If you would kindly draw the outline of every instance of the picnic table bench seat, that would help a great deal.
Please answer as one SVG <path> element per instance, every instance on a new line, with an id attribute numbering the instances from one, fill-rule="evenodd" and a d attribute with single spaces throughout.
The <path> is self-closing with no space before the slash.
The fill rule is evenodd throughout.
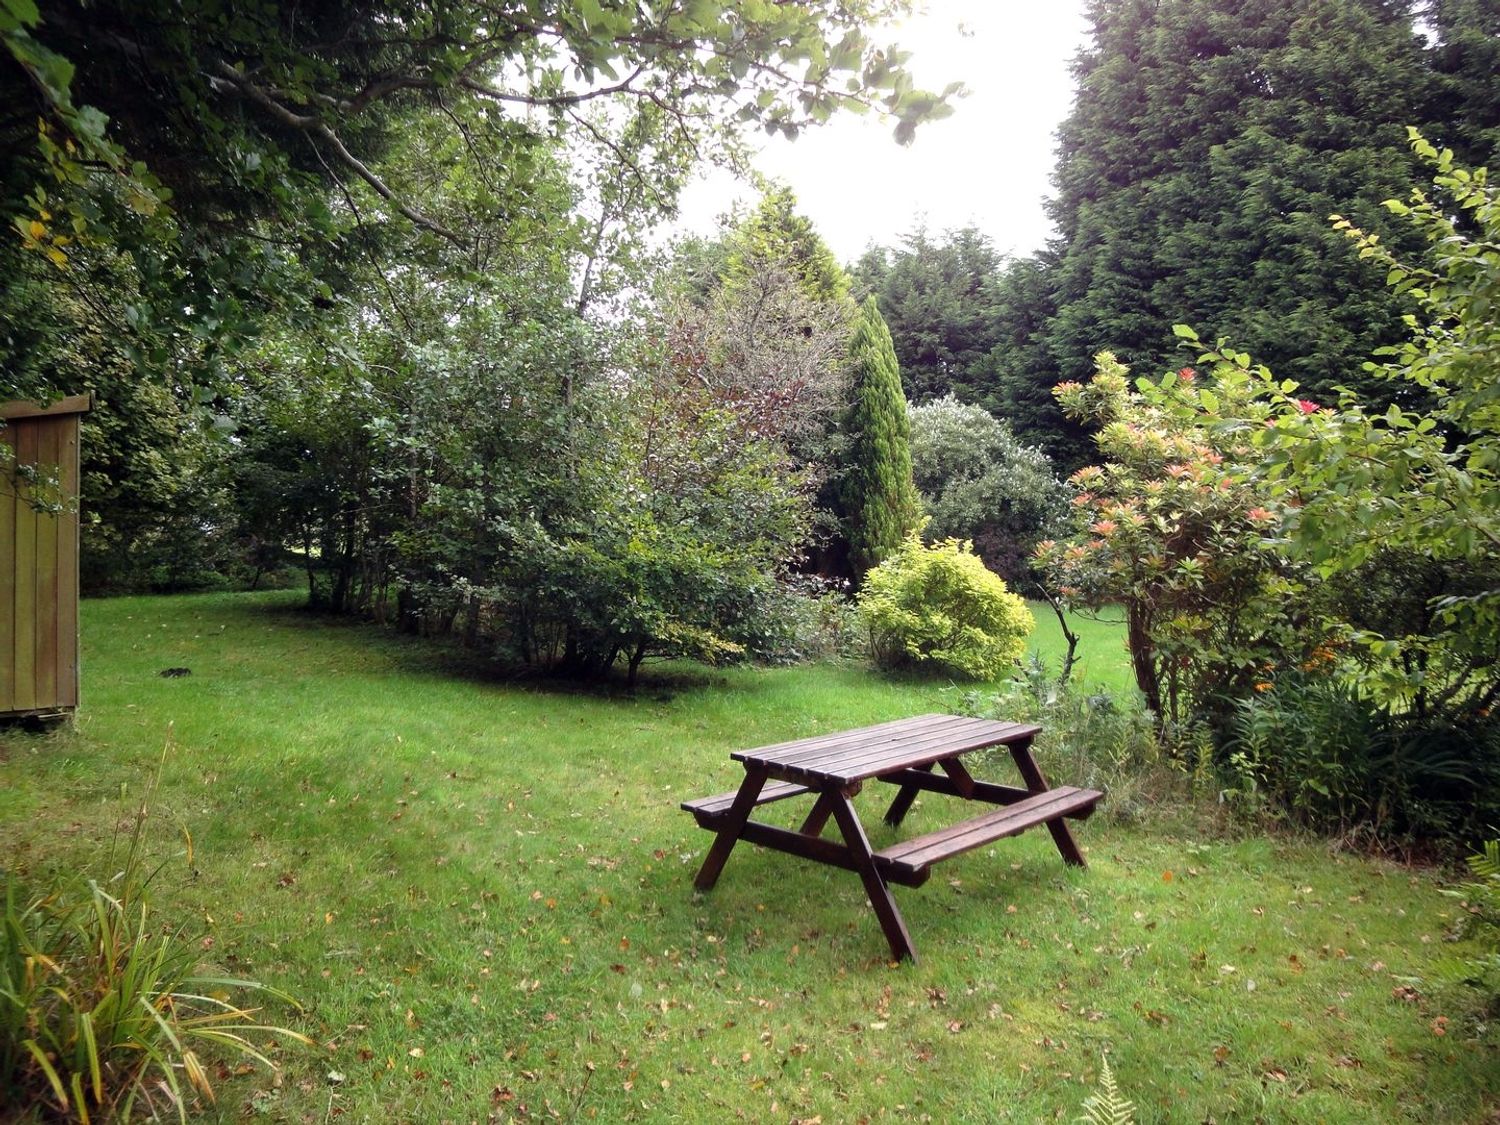
<path id="1" fill-rule="evenodd" d="M 1103 796 L 1102 792 L 1067 786 L 1060 786 L 942 829 L 900 841 L 874 852 L 877 863 L 892 874 L 910 877 L 918 876 L 933 864 L 978 848 L 995 841 L 1015 835 L 1063 816 L 1076 819 L 1087 819 Z"/>
<path id="2" fill-rule="evenodd" d="M 738 790 L 682 802 L 680 807 L 694 815 L 700 827 L 708 828 L 717 820 L 727 815 L 738 794 Z M 762 805 L 798 796 L 813 791 L 807 786 L 799 783 L 785 782 L 773 782 L 763 787 L 755 802 L 756 806 Z"/>

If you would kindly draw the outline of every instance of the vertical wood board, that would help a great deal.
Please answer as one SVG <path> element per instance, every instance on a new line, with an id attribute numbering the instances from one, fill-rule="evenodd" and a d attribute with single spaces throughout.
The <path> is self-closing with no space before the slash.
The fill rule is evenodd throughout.
<path id="1" fill-rule="evenodd" d="M 37 514 L 30 504 L 30 490 L 18 481 L 17 489 L 15 531 L 14 661 L 13 710 L 36 709 L 36 558 Z M 17 465 L 35 465 L 38 449 L 38 434 L 34 426 L 11 423 Z"/>
<path id="2" fill-rule="evenodd" d="M 0 714 L 15 709 L 16 660 L 16 578 L 17 502 L 10 480 L 0 475 Z M 0 441 L 13 448 L 10 441 L 13 432 L 8 428 L 0 433 Z"/>
<path id="3" fill-rule="evenodd" d="M 79 704 L 80 659 L 79 614 L 79 550 L 80 514 L 75 505 L 58 522 L 58 645 L 59 649 L 57 699 L 60 706 L 74 708 Z M 62 430 L 59 464 L 63 494 L 70 498 L 80 497 L 80 432 L 76 415 Z"/>
<path id="4" fill-rule="evenodd" d="M 34 658 L 36 707 L 58 706 L 59 660 L 61 655 L 58 632 L 59 620 L 59 540 L 65 520 L 62 514 L 38 512 L 36 516 L 36 577 Z M 49 418 L 36 419 L 37 443 L 37 463 L 39 471 L 61 476 L 61 454 L 60 429 L 72 423 L 71 418 Z"/>

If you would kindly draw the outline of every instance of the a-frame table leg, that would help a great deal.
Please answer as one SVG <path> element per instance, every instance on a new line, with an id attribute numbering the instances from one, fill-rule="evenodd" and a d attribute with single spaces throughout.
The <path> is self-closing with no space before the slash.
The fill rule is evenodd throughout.
<path id="1" fill-rule="evenodd" d="M 884 822 L 893 827 L 899 826 L 911 807 L 919 791 L 917 786 L 903 784 L 884 815 Z M 930 772 L 933 768 L 933 764 L 927 763 L 914 768 L 922 772 Z"/>
<path id="2" fill-rule="evenodd" d="M 1035 794 L 1047 791 L 1050 787 L 1031 753 L 1031 740 L 1012 744 L 1008 747 L 1029 791 Z M 1045 822 L 1046 826 L 1065 863 L 1073 866 L 1086 867 L 1087 863 L 1063 817 Z"/>
<path id="3" fill-rule="evenodd" d="M 739 836 L 755 807 L 761 791 L 768 777 L 768 771 L 763 767 L 748 766 L 744 780 L 694 881 L 695 888 L 705 892 L 714 886 Z"/>
<path id="4" fill-rule="evenodd" d="M 868 839 L 847 797 L 837 791 L 827 791 L 832 807 L 833 815 L 845 839 L 850 855 L 861 878 L 869 900 L 877 916 L 894 958 L 898 960 L 909 958 L 914 964 L 919 959 L 898 907 L 876 865 Z"/>
<path id="5" fill-rule="evenodd" d="M 820 836 L 833 812 L 833 800 L 828 793 L 821 793 L 799 829 L 800 834 L 814 836 Z"/>

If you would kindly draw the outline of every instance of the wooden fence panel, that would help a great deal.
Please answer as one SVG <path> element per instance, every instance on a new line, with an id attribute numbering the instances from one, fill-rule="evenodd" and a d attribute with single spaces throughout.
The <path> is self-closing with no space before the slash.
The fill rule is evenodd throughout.
<path id="1" fill-rule="evenodd" d="M 14 451 L 17 466 L 34 466 L 47 484 L 41 491 L 45 500 L 63 500 L 62 512 L 39 511 L 31 505 L 32 489 L 8 472 L 0 481 L 0 713 L 46 712 L 74 708 L 78 702 L 78 560 L 79 414 L 88 408 L 88 399 L 81 396 L 44 409 L 21 403 L 0 403 L 0 439 Z"/>

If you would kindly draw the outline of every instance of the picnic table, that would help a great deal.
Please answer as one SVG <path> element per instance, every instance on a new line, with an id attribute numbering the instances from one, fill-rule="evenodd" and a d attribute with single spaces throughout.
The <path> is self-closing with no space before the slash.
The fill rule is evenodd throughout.
<path id="1" fill-rule="evenodd" d="M 1103 795 L 1099 791 L 1048 784 L 1031 753 L 1031 743 L 1041 728 L 1035 725 L 931 714 L 731 753 L 746 769 L 738 791 L 684 802 L 681 806 L 716 836 L 694 882 L 700 892 L 713 888 L 735 844 L 740 840 L 858 873 L 895 959 L 917 960 L 916 950 L 887 884 L 918 886 L 926 881 L 935 863 L 1045 824 L 1066 864 L 1087 866 L 1064 820 L 1088 818 Z M 896 786 L 897 792 L 883 817 L 888 825 L 899 826 L 920 792 L 940 793 L 998 807 L 946 827 L 873 850 L 851 800 L 870 779 Z M 1009 751 L 1025 788 L 974 779 L 961 760 L 965 755 L 1001 745 Z M 796 831 L 750 819 L 756 806 L 806 795 L 813 796 L 813 805 Z M 838 826 L 843 843 L 822 835 L 831 818 Z"/>

